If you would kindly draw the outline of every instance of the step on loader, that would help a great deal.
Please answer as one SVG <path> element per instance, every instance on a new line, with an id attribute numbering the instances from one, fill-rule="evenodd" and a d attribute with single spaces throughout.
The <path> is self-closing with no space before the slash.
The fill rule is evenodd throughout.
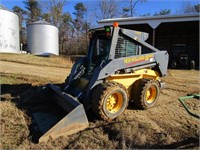
<path id="1" fill-rule="evenodd" d="M 48 123 L 52 121 L 45 121 L 52 118 L 47 114 L 45 115 L 41 113 L 34 113 L 33 115 L 39 127 L 45 133 L 40 137 L 39 142 L 44 142 L 50 139 L 54 139 L 60 136 L 66 136 L 77 132 L 83 130 L 89 126 L 86 114 L 86 111 L 90 109 L 99 117 L 105 120 L 112 120 L 122 114 L 128 106 L 129 102 L 133 102 L 137 106 L 142 109 L 147 109 L 154 106 L 158 99 L 159 94 L 165 84 L 160 78 L 166 76 L 169 57 L 167 51 L 161 51 L 145 42 L 148 37 L 147 33 L 126 29 L 118 27 L 118 23 L 114 23 L 114 26 L 108 26 L 92 29 L 89 32 L 89 36 L 90 40 L 88 52 L 86 57 L 78 59 L 73 66 L 70 73 L 65 82 L 65 86 L 61 88 L 55 85 L 49 84 L 44 89 L 49 97 L 49 102 L 52 98 L 65 112 L 65 116 L 60 121 L 52 123 L 48 126 L 44 121 Z M 46 125 L 49 129 L 43 129 Z"/>

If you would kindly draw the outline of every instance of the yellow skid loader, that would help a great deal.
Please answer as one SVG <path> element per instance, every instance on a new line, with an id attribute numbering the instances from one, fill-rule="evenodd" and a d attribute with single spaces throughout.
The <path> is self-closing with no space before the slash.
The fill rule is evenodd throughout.
<path id="1" fill-rule="evenodd" d="M 148 37 L 147 33 L 126 29 L 120 28 L 116 22 L 113 26 L 107 26 L 99 28 L 91 29 L 89 33 L 90 42 L 87 56 L 76 61 L 72 68 L 70 75 L 67 77 L 64 88 L 60 88 L 55 85 L 49 84 L 44 89 L 49 97 L 49 101 L 53 98 L 58 105 L 65 111 L 65 116 L 58 122 L 51 123 L 50 129 L 43 129 L 46 125 L 45 120 L 52 118 L 48 115 L 43 115 L 40 113 L 34 113 L 33 115 L 40 129 L 45 133 L 40 137 L 39 142 L 46 141 L 49 139 L 54 139 L 60 136 L 66 136 L 77 132 L 83 130 L 89 126 L 86 114 L 86 112 L 90 107 L 96 115 L 105 120 L 111 120 L 117 117 L 123 113 L 131 100 L 137 106 L 142 109 L 146 109 L 154 106 L 158 98 L 160 92 L 164 86 L 164 82 L 161 81 L 160 77 L 166 76 L 168 63 L 168 55 L 167 51 L 161 51 L 145 42 Z"/>

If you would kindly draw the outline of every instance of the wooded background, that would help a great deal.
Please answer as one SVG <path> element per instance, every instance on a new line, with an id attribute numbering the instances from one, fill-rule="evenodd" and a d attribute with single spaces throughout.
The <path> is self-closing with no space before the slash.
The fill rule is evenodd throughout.
<path id="1" fill-rule="evenodd" d="M 25 7 L 23 8 L 16 6 L 12 8 L 15 13 L 19 16 L 20 28 L 20 41 L 23 45 L 27 45 L 26 29 L 26 25 L 33 22 L 40 20 L 44 20 L 58 27 L 59 31 L 59 50 L 60 54 L 71 55 L 81 55 L 86 54 L 87 49 L 88 45 L 88 40 L 87 33 L 88 35 L 88 30 L 97 26 L 97 21 L 99 20 L 118 17 L 124 18 L 127 17 L 134 17 L 136 14 L 136 7 L 148 1 L 146 0 L 101 0 L 95 1 L 93 9 L 89 8 L 86 3 L 79 2 L 73 6 L 75 11 L 71 13 L 65 10 L 68 4 L 68 0 L 49 0 L 45 1 L 39 0 L 24 0 L 23 2 Z M 200 9 L 200 4 L 194 5 L 193 6 L 190 2 L 186 2 L 180 9 L 176 11 L 176 14 L 180 14 L 199 13 Z M 149 16 L 168 15 L 173 15 L 170 9 L 163 9 L 153 14 L 149 13 L 141 15 L 141 17 Z"/>

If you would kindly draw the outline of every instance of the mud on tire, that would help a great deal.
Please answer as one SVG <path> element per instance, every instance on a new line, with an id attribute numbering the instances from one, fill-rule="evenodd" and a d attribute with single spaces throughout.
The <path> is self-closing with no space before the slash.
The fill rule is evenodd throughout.
<path id="1" fill-rule="evenodd" d="M 144 79 L 140 79 L 136 81 L 133 87 L 132 93 L 133 103 L 137 106 L 142 109 L 147 109 L 154 106 L 156 103 L 158 99 L 160 91 L 159 83 L 157 81 L 153 80 Z"/>
<path id="2" fill-rule="evenodd" d="M 92 96 L 92 102 L 91 100 L 92 108 L 93 112 L 99 117 L 105 120 L 111 120 L 117 117 L 124 112 L 124 111 L 127 107 L 128 103 L 128 93 L 126 89 L 123 85 L 113 82 L 106 82 L 101 84 L 100 84 L 95 88 L 93 93 Z"/>

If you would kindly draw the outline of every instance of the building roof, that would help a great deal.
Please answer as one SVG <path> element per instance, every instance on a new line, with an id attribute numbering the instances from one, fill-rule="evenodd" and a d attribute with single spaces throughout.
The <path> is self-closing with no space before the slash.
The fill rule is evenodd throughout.
<path id="1" fill-rule="evenodd" d="M 161 23 L 166 22 L 178 22 L 195 21 L 199 21 L 200 19 L 200 14 L 196 13 L 197 14 L 177 15 L 163 15 L 157 16 L 139 17 L 135 17 L 123 18 L 119 18 L 107 19 L 98 21 L 99 26 L 111 25 L 114 22 L 119 22 L 120 25 L 124 25 L 139 24 L 148 24 L 154 29 L 160 25 Z"/>

